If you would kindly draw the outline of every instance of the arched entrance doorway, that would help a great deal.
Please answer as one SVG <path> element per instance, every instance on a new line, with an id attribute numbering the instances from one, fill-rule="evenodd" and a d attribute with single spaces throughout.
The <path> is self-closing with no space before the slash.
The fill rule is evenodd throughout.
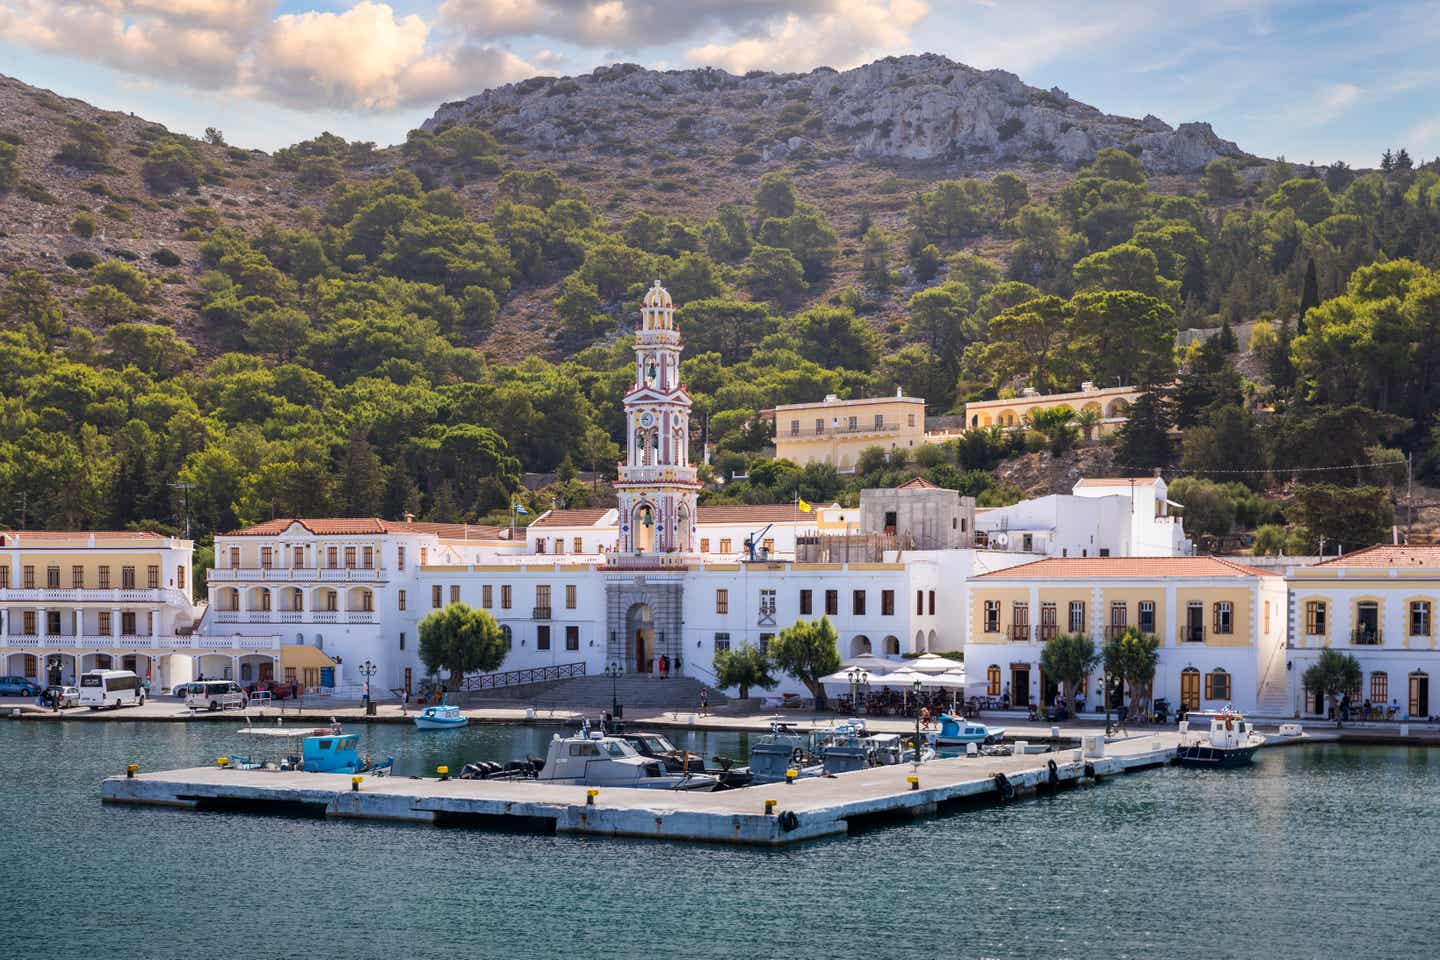
<path id="1" fill-rule="evenodd" d="M 857 657 L 872 654 L 872 647 L 871 642 L 867 636 L 863 635 L 858 635 L 852 639 L 850 646 L 850 657 Z"/>
<path id="2" fill-rule="evenodd" d="M 637 673 L 651 672 L 655 649 L 654 613 L 649 604 L 639 603 L 632 605 L 627 613 L 626 642 L 627 658 Z"/>

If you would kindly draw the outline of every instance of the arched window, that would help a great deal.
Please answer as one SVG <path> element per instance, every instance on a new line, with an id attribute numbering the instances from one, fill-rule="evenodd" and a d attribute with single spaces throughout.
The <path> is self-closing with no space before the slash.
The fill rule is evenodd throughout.
<path id="1" fill-rule="evenodd" d="M 1379 671 L 1371 673 L 1370 692 L 1370 698 L 1373 703 L 1384 704 L 1388 701 L 1388 676 L 1386 672 Z"/>
<path id="2" fill-rule="evenodd" d="M 511 627 L 507 624 L 500 624 L 500 631 L 506 651 L 511 650 L 513 642 L 513 635 Z"/>
<path id="3" fill-rule="evenodd" d="M 1217 669 L 1205 675 L 1205 698 L 1211 700 L 1229 701 L 1231 697 L 1231 688 L 1230 675 L 1222 669 Z"/>
<path id="4" fill-rule="evenodd" d="M 850 647 L 850 655 L 854 657 L 872 654 L 872 647 L 871 642 L 867 636 L 859 635 L 852 639 Z"/>
<path id="5" fill-rule="evenodd" d="M 1197 668 L 1189 667 L 1181 671 L 1180 698 L 1180 706 L 1187 711 L 1199 710 L 1200 706 L 1200 674 Z"/>
<path id="6" fill-rule="evenodd" d="M 987 696 L 993 697 L 997 697 L 1001 695 L 1001 671 L 998 665 L 993 664 L 988 667 L 986 672 Z"/>

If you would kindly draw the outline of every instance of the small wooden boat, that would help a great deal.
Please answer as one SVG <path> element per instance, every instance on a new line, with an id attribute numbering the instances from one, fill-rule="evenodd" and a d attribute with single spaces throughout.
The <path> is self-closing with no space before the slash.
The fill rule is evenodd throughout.
<path id="1" fill-rule="evenodd" d="M 1218 712 L 1187 712 L 1181 744 L 1177 750 L 1176 762 L 1186 767 L 1231 768 L 1250 764 L 1257 749 L 1264 744 L 1265 738 L 1254 731 L 1253 724 L 1246 722 L 1244 716 L 1232 708 L 1228 707 Z M 1209 731 L 1188 737 L 1191 731 L 1209 720 Z"/>
<path id="2" fill-rule="evenodd" d="M 424 708 L 414 719 L 415 726 L 420 729 L 446 729 L 466 726 L 469 719 L 462 714 L 459 707 L 442 703 Z"/>

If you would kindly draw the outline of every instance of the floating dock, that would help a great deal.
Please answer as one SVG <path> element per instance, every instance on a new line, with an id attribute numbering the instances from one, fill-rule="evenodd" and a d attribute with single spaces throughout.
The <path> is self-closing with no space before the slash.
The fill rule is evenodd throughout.
<path id="1" fill-rule="evenodd" d="M 778 846 L 847 833 L 866 824 L 941 813 L 967 803 L 1004 802 L 1024 793 L 1064 788 L 1084 781 L 1170 763 L 1181 738 L 1173 732 L 1109 741 L 1102 751 L 1078 749 L 997 757 L 964 757 L 885 767 L 828 777 L 709 793 L 607 788 L 591 797 L 586 787 L 503 781 L 388 777 L 363 779 L 356 790 L 349 775 L 235 770 L 216 766 L 114 777 L 101 782 L 102 801 L 108 803 L 394 821 L 509 831 L 631 837 L 767 846 Z"/>

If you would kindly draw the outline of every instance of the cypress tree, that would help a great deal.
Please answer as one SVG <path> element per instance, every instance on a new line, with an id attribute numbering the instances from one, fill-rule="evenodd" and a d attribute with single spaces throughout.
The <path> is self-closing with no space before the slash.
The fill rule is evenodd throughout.
<path id="1" fill-rule="evenodd" d="M 1303 286 L 1297 325 L 1297 332 L 1303 335 L 1306 329 L 1305 324 L 1305 318 L 1309 310 L 1319 305 L 1318 281 L 1315 262 L 1312 256 L 1308 261 Z"/>
<path id="2" fill-rule="evenodd" d="M 1117 455 L 1125 470 L 1132 473 L 1167 466 L 1172 456 L 1169 415 L 1164 402 L 1153 390 L 1139 395 L 1130 409 L 1128 421 L 1118 435 Z"/>

